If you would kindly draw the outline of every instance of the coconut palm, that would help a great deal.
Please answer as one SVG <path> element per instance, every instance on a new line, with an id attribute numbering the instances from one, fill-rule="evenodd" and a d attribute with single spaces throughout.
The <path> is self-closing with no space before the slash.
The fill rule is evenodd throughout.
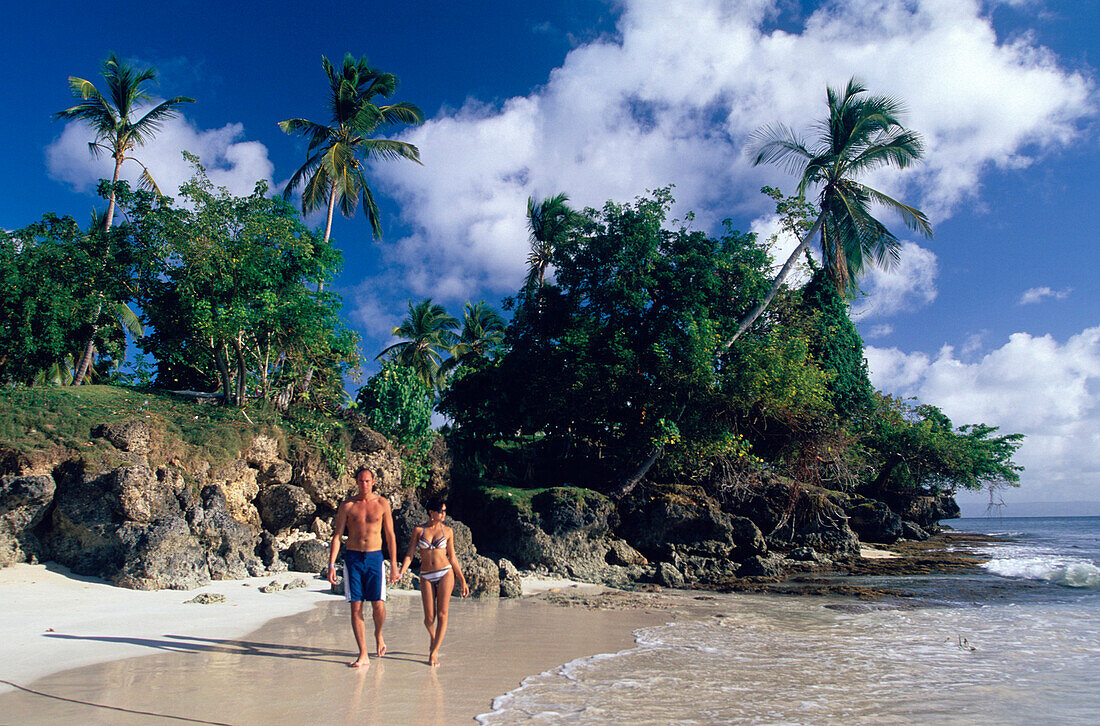
<path id="1" fill-rule="evenodd" d="M 143 167 L 139 184 L 160 194 L 160 190 L 146 166 L 127 153 L 149 142 L 160 128 L 163 122 L 176 116 L 180 105 L 195 100 L 189 97 L 177 96 L 163 101 L 135 120 L 137 108 L 153 100 L 141 87 L 148 81 L 155 81 L 158 72 L 152 67 L 141 69 L 119 60 L 113 52 L 102 64 L 101 74 L 106 84 L 105 95 L 90 81 L 76 77 L 68 78 L 72 95 L 82 101 L 76 105 L 54 114 L 55 119 L 78 120 L 88 125 L 95 132 L 95 140 L 89 143 L 89 149 L 97 158 L 104 153 L 109 154 L 115 162 L 108 207 L 104 222 L 106 230 L 111 227 L 116 205 L 114 184 L 118 182 L 122 165 L 128 158 Z"/>
<path id="2" fill-rule="evenodd" d="M 444 375 L 468 358 L 488 355 L 498 346 L 503 343 L 506 326 L 504 318 L 483 300 L 475 304 L 468 302 L 464 304 L 462 331 L 450 349 L 451 357 L 442 364 L 440 372 Z"/>
<path id="3" fill-rule="evenodd" d="M 546 270 L 550 263 L 553 255 L 571 226 L 576 222 L 577 214 L 566 204 L 569 198 L 564 192 L 537 202 L 530 196 L 527 203 L 527 217 L 531 243 L 531 251 L 527 258 L 528 272 L 523 285 L 523 290 L 529 297 L 544 285 Z"/>
<path id="4" fill-rule="evenodd" d="M 799 257 L 819 234 L 823 263 L 839 291 L 851 292 L 857 277 L 869 263 L 888 268 L 897 262 L 901 243 L 891 231 L 870 213 L 871 204 L 878 204 L 896 212 L 908 228 L 930 238 L 933 232 L 924 213 L 856 180 L 857 175 L 879 168 L 891 166 L 903 169 L 918 161 L 924 153 L 920 135 L 903 127 L 898 119 L 902 104 L 886 96 L 865 96 L 866 88 L 853 77 L 842 93 L 827 88 L 828 116 L 818 124 L 819 135 L 812 147 L 786 125 L 768 125 L 755 133 L 750 145 L 754 165 L 777 162 L 800 175 L 798 194 L 803 196 L 812 187 L 819 187 L 817 202 L 818 214 L 814 224 L 780 270 L 763 300 L 741 321 L 735 334 L 724 344 L 727 348 L 756 321 L 777 293 Z"/>
<path id="5" fill-rule="evenodd" d="M 421 124 L 424 116 L 416 105 L 406 103 L 378 106 L 371 100 L 377 97 L 388 98 L 397 89 L 397 77 L 370 67 L 365 57 L 355 60 L 350 53 L 345 56 L 341 69 L 336 68 L 322 55 L 322 64 L 329 81 L 331 122 L 327 125 L 299 118 L 282 121 L 277 125 L 285 132 L 309 138 L 306 162 L 293 174 L 283 194 L 288 198 L 294 189 L 303 183 L 302 210 L 305 215 L 327 204 L 324 242 L 328 242 L 337 201 L 344 217 L 354 216 L 360 197 L 374 237 L 381 238 L 382 232 L 378 209 L 364 173 L 364 162 L 371 159 L 407 159 L 420 163 L 418 150 L 414 145 L 399 141 L 369 137 L 383 127 L 398 124 Z"/>
<path id="6" fill-rule="evenodd" d="M 404 340 L 384 349 L 377 357 L 389 356 L 399 364 L 412 367 L 427 385 L 438 388 L 442 380 L 441 368 L 444 354 L 452 348 L 456 339 L 455 330 L 460 322 L 448 314 L 442 305 L 434 304 L 429 297 L 415 305 L 409 300 L 409 315 L 400 325 L 392 329 L 391 334 Z"/>

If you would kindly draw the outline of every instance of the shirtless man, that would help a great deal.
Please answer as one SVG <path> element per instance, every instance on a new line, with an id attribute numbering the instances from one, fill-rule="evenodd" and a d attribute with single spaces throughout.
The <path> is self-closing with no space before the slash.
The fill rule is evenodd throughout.
<path id="1" fill-rule="evenodd" d="M 330 549 L 330 563 L 328 567 L 328 578 L 331 584 L 336 585 L 335 564 L 340 548 L 342 535 L 347 532 L 347 539 L 344 561 L 344 587 L 346 600 L 350 603 L 352 628 L 359 650 L 358 658 L 347 665 L 354 668 L 369 666 L 363 612 L 363 601 L 371 601 L 377 656 L 384 656 L 387 650 L 381 632 L 385 619 L 385 576 L 383 570 L 382 543 L 385 538 L 390 562 L 388 581 L 392 585 L 397 579 L 396 546 L 391 507 L 387 499 L 373 492 L 374 476 L 370 469 L 360 466 L 355 476 L 359 489 L 357 495 L 346 500 L 339 506 L 333 527 L 334 531 Z"/>

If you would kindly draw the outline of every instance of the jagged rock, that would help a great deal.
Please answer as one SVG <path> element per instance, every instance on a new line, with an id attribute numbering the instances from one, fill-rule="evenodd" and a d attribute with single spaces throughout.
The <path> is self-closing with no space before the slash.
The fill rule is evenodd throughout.
<path id="1" fill-rule="evenodd" d="M 809 547 L 799 547 L 788 553 L 787 557 L 792 560 L 802 562 L 823 562 L 822 556 L 813 549 Z"/>
<path id="2" fill-rule="evenodd" d="M 901 535 L 904 539 L 918 541 L 923 541 L 928 539 L 932 536 L 916 523 L 906 520 L 902 520 L 901 527 L 902 532 Z"/>
<path id="3" fill-rule="evenodd" d="M 405 496 L 402 506 L 393 508 L 393 518 L 396 542 L 399 558 L 404 554 L 410 540 L 415 527 L 421 526 L 427 522 L 428 518 L 427 512 L 414 496 Z M 453 525 L 453 519 L 447 523 Z"/>
<path id="4" fill-rule="evenodd" d="M 868 499 L 854 502 L 847 508 L 846 512 L 849 518 L 848 523 L 851 528 L 863 541 L 876 543 L 889 544 L 896 542 L 902 535 L 901 519 L 883 502 Z"/>
<path id="5" fill-rule="evenodd" d="M 683 588 L 685 584 L 684 576 L 669 562 L 659 562 L 656 566 L 654 578 L 657 583 L 665 587 L 674 588 Z"/>
<path id="6" fill-rule="evenodd" d="M 428 496 L 442 493 L 450 489 L 451 475 L 451 468 L 452 460 L 445 439 L 439 435 L 434 435 L 431 448 L 428 454 L 429 477 L 426 486 L 426 492 Z"/>
<path id="7" fill-rule="evenodd" d="M 129 419 L 131 420 L 101 424 L 92 430 L 92 436 L 107 439 L 112 445 L 121 450 L 141 455 L 147 454 L 151 447 L 151 431 L 147 422 L 140 419 Z"/>
<path id="8" fill-rule="evenodd" d="M 472 557 L 460 558 L 460 563 L 471 595 L 480 597 L 491 596 L 498 596 L 501 590 L 498 565 L 489 558 L 474 554 Z M 456 577 L 453 594 L 461 595 L 461 587 Z"/>
<path id="9" fill-rule="evenodd" d="M 772 578 L 780 576 L 783 572 L 782 563 L 782 558 L 777 555 L 761 556 L 758 555 L 748 559 L 743 562 L 737 572 L 737 576 L 742 577 L 763 577 Z"/>
<path id="10" fill-rule="evenodd" d="M 525 501 L 508 496 L 508 492 L 485 490 L 463 491 L 460 504 L 460 515 L 483 540 L 476 542 L 480 551 L 506 557 L 518 565 L 527 568 L 544 568 L 549 571 L 584 581 L 601 582 L 610 569 L 606 558 L 611 546 L 608 541 L 610 518 L 615 515 L 608 499 L 596 492 L 570 487 L 560 487 L 544 491 Z"/>
<path id="11" fill-rule="evenodd" d="M 211 580 L 206 551 L 192 535 L 186 522 L 181 517 L 164 518 L 149 526 L 130 521 L 123 524 L 116 531 L 123 553 L 123 565 L 111 579 L 115 585 L 135 590 L 192 589 L 206 584 Z"/>
<path id="12" fill-rule="evenodd" d="M 220 593 L 200 593 L 193 598 L 184 602 L 184 604 L 217 604 L 227 602 L 227 599 L 225 595 Z"/>
<path id="13" fill-rule="evenodd" d="M 241 522 L 229 515 L 223 490 L 215 485 L 208 485 L 201 491 L 201 506 L 189 509 L 188 515 L 192 530 L 207 553 L 207 559 L 211 579 L 236 579 L 263 574 L 268 569 L 258 555 L 262 548 L 259 530 Z"/>
<path id="14" fill-rule="evenodd" d="M 258 588 L 260 592 L 267 594 L 275 592 L 279 592 L 285 589 L 285 585 L 281 584 L 276 580 L 272 580 L 269 584 Z"/>
<path id="15" fill-rule="evenodd" d="M 242 457 L 249 466 L 259 469 L 279 459 L 278 441 L 270 435 L 261 434 L 253 437 L 248 448 Z"/>
<path id="16" fill-rule="evenodd" d="M 498 563 L 498 570 L 500 585 L 500 596 L 508 598 L 513 597 L 518 597 L 522 595 L 522 580 L 519 571 L 512 562 L 505 558 L 501 558 Z"/>
<path id="17" fill-rule="evenodd" d="M 52 477 L 47 475 L 34 476 L 5 476 L 0 479 L 0 568 L 39 557 L 41 545 L 33 530 L 44 518 L 54 497 L 56 486 Z"/>
<path id="18" fill-rule="evenodd" d="M 274 484 L 292 484 L 294 472 L 292 465 L 288 462 L 279 459 L 262 465 L 256 469 L 256 477 L 257 485 L 262 489 Z"/>
<path id="19" fill-rule="evenodd" d="M 743 517 L 732 516 L 723 511 L 717 501 L 707 495 L 699 486 L 660 486 L 650 485 L 641 489 L 637 496 L 623 502 L 620 513 L 622 523 L 619 532 L 637 549 L 651 558 L 671 558 L 687 579 L 702 581 L 711 581 L 732 576 L 739 561 L 766 551 L 765 539 L 753 522 Z"/>
<path id="20" fill-rule="evenodd" d="M 609 541 L 610 548 L 605 557 L 607 564 L 623 566 L 633 566 L 631 565 L 643 566 L 648 564 L 648 560 L 640 553 L 623 540 L 617 539 L 613 539 Z"/>
<path id="21" fill-rule="evenodd" d="M 216 471 L 211 480 L 222 489 L 226 500 L 226 506 L 228 514 L 238 521 L 257 528 L 261 525 L 260 515 L 253 503 L 260 489 L 257 477 L 257 471 L 249 466 L 242 460 L 238 460 L 231 464 Z"/>
<path id="22" fill-rule="evenodd" d="M 748 482 L 741 486 L 722 489 L 720 494 L 723 510 L 750 519 L 763 534 L 769 549 L 787 550 L 803 546 L 811 547 L 817 551 L 839 557 L 856 556 L 859 551 L 859 540 L 849 526 L 844 510 L 848 498 L 843 494 L 805 485 L 775 475 L 765 475 L 758 480 Z"/>
<path id="23" fill-rule="evenodd" d="M 315 539 L 306 539 L 298 542 L 291 546 L 287 551 L 291 564 L 291 569 L 300 572 L 316 573 L 326 569 L 329 561 L 330 547 L 328 543 Z"/>
<path id="24" fill-rule="evenodd" d="M 919 495 L 915 496 L 895 493 L 883 494 L 883 499 L 890 508 L 904 520 L 909 520 L 929 532 L 935 532 L 939 530 L 939 521 L 946 519 L 953 519 L 961 516 L 961 511 L 953 496 L 947 494 L 933 495 Z"/>
<path id="25" fill-rule="evenodd" d="M 316 506 L 310 496 L 300 487 L 289 485 L 274 485 L 264 489 L 258 500 L 260 516 L 264 528 L 273 532 L 280 532 L 294 528 L 304 528 L 315 518 Z"/>
<path id="26" fill-rule="evenodd" d="M 182 476 L 173 470 L 162 467 L 154 471 L 143 465 L 113 469 L 104 476 L 104 483 L 114 508 L 121 519 L 141 523 L 150 523 L 169 516 L 175 517 L 181 515 L 177 495 L 183 484 Z"/>
<path id="27" fill-rule="evenodd" d="M 327 541 L 331 540 L 333 533 L 332 525 L 327 520 L 317 516 L 310 525 L 309 530 L 312 533 L 320 540 Z"/>
<path id="28" fill-rule="evenodd" d="M 301 589 L 309 587 L 307 583 L 303 578 L 296 578 L 288 582 L 283 588 L 288 590 L 292 589 Z"/>

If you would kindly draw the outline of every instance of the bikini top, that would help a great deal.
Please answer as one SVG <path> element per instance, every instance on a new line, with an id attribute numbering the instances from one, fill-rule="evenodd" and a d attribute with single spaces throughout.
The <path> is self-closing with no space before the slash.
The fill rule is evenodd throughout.
<path id="1" fill-rule="evenodd" d="M 446 535 L 441 533 L 438 537 L 433 538 L 430 542 L 422 536 L 419 539 L 418 545 L 420 549 L 431 549 L 433 550 L 446 549 L 447 543 Z"/>

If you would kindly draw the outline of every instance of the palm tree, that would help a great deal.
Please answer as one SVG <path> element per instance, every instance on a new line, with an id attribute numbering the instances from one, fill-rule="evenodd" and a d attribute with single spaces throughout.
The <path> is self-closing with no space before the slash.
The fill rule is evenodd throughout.
<path id="1" fill-rule="evenodd" d="M 108 208 L 105 218 L 105 230 L 111 227 L 116 204 L 115 186 L 119 179 L 121 166 L 128 158 L 142 166 L 141 185 L 160 194 L 160 190 L 146 166 L 128 153 L 150 141 L 165 120 L 175 117 L 181 104 L 195 101 L 190 97 L 177 96 L 159 103 L 137 120 L 133 119 L 138 107 L 153 100 L 142 88 L 143 83 L 156 80 L 157 72 L 152 66 L 141 70 L 120 60 L 112 52 L 102 64 L 101 74 L 106 83 L 106 97 L 91 82 L 77 77 L 69 77 L 69 86 L 74 97 L 82 100 L 77 105 L 54 114 L 55 119 L 83 121 L 95 132 L 95 140 L 89 143 L 89 150 L 98 158 L 101 153 L 108 153 L 115 162 Z"/>
<path id="2" fill-rule="evenodd" d="M 381 127 L 396 124 L 418 125 L 423 122 L 423 114 L 417 106 L 407 103 L 379 106 L 371 100 L 377 97 L 388 98 L 397 89 L 397 77 L 370 67 L 365 57 L 355 60 L 349 52 L 344 58 L 342 68 L 338 70 L 322 55 L 322 64 L 330 85 L 331 124 L 327 125 L 299 118 L 282 121 L 277 125 L 285 132 L 309 138 L 306 162 L 293 175 L 284 192 L 286 199 L 303 181 L 302 210 L 305 215 L 328 203 L 324 240 L 328 244 L 334 211 L 338 200 L 342 214 L 349 218 L 354 215 L 360 196 L 375 239 L 382 238 L 378 209 L 364 173 L 364 161 L 371 159 L 407 159 L 420 163 L 418 149 L 414 145 L 394 140 L 370 138 Z"/>
<path id="3" fill-rule="evenodd" d="M 450 349 L 451 357 L 442 364 L 440 373 L 445 374 L 468 358 L 487 355 L 504 341 L 506 323 L 503 317 L 483 300 L 475 304 L 468 302 L 464 305 L 462 331 L 457 340 Z"/>
<path id="4" fill-rule="evenodd" d="M 456 336 L 454 332 L 460 322 L 448 314 L 442 305 L 434 304 L 429 297 L 415 305 L 409 300 L 409 315 L 400 326 L 394 327 L 390 333 L 405 340 L 388 347 L 378 354 L 378 360 L 388 354 L 399 364 L 412 367 L 426 384 L 437 388 L 442 380 L 442 354 L 453 347 Z"/>
<path id="5" fill-rule="evenodd" d="M 535 294 L 544 284 L 545 274 L 554 253 L 577 218 L 577 213 L 567 206 L 568 197 L 564 192 L 537 202 L 530 196 L 527 203 L 527 216 L 531 242 L 531 251 L 527 257 L 528 273 L 523 284 L 523 289 L 528 296 Z"/>
<path id="6" fill-rule="evenodd" d="M 817 199 L 818 215 L 813 225 L 784 264 L 763 300 L 742 319 L 735 334 L 722 347 L 727 348 L 755 322 L 777 293 L 799 257 L 819 233 L 823 262 L 838 290 L 849 292 L 868 263 L 888 268 L 897 262 L 901 245 L 896 236 L 869 212 L 873 202 L 899 213 L 906 227 L 930 238 L 933 232 L 924 213 L 856 180 L 857 175 L 882 167 L 892 166 L 903 169 L 918 161 L 924 153 L 920 135 L 903 127 L 898 119 L 902 107 L 899 101 L 884 96 L 864 96 L 866 88 L 853 77 L 841 95 L 831 87 L 827 89 L 828 117 L 818 124 L 820 134 L 812 148 L 786 125 L 767 126 L 756 132 L 750 146 L 754 165 L 779 162 L 800 175 L 798 192 L 802 197 L 811 186 L 821 187 Z"/>

